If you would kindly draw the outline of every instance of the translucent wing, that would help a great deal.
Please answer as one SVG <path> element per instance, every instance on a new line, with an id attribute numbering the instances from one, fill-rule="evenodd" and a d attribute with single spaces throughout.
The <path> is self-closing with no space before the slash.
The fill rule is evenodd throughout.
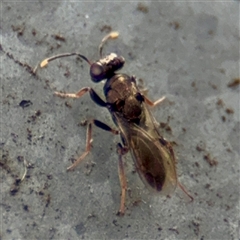
<path id="1" fill-rule="evenodd" d="M 175 167 L 175 159 L 173 151 L 171 146 L 158 132 L 154 123 L 155 121 L 152 116 L 147 107 L 143 103 L 143 108 L 142 117 L 138 123 L 130 123 L 120 117 L 116 114 L 114 114 L 120 129 L 121 135 L 125 144 L 126 144 L 130 151 L 135 163 L 137 171 L 141 178 L 144 183 L 149 187 L 158 192 L 163 192 L 164 194 L 168 194 L 172 193 L 175 189 L 177 185 L 177 179 Z"/>

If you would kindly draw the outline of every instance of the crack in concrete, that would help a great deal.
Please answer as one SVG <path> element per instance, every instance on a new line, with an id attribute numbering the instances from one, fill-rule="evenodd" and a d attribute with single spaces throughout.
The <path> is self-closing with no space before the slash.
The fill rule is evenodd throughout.
<path id="1" fill-rule="evenodd" d="M 35 74 L 34 70 L 28 63 L 24 63 L 16 59 L 15 58 L 12 53 L 6 52 L 3 48 L 1 44 L 0 45 L 0 51 L 4 53 L 5 55 L 6 53 L 6 56 L 12 60 L 17 64 L 22 67 L 29 73 L 32 75 L 36 76 L 38 80 L 40 78 Z"/>

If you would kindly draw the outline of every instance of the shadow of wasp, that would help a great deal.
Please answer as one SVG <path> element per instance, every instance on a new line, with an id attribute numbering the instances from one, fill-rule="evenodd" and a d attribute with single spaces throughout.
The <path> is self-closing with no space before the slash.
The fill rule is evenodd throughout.
<path id="1" fill-rule="evenodd" d="M 89 92 L 91 99 L 100 106 L 108 109 L 114 122 L 118 129 L 116 130 L 96 119 L 88 120 L 86 139 L 86 147 L 84 153 L 66 170 L 72 170 L 87 156 L 91 149 L 92 137 L 92 126 L 94 125 L 106 131 L 120 135 L 122 142 L 117 144 L 118 164 L 120 184 L 121 186 L 121 198 L 120 207 L 118 214 L 123 215 L 125 211 L 125 199 L 127 186 L 122 156 L 130 151 L 131 155 L 134 160 L 136 169 L 143 182 L 149 187 L 157 192 L 162 192 L 167 195 L 172 193 L 178 185 L 189 198 L 193 201 L 193 198 L 179 182 L 177 179 L 175 155 L 171 144 L 162 137 L 158 131 L 155 120 L 146 105 L 155 106 L 163 101 L 164 97 L 154 102 L 145 96 L 137 86 L 135 77 L 120 73 L 115 72 L 122 68 L 125 62 L 124 58 L 114 53 L 111 53 L 105 57 L 102 56 L 103 47 L 106 41 L 110 39 L 114 39 L 118 37 L 118 32 L 112 32 L 103 38 L 99 46 L 99 51 L 100 59 L 95 62 L 91 62 L 83 55 L 77 52 L 60 54 L 46 59 L 40 63 L 40 67 L 45 67 L 49 62 L 59 58 L 76 55 L 86 61 L 90 66 L 90 75 L 93 82 L 99 82 L 106 79 L 103 89 L 106 98 L 105 102 L 91 87 L 85 87 L 74 93 L 69 93 L 55 92 L 55 95 L 64 98 L 81 98 L 85 93 Z M 34 71 L 36 73 L 37 66 Z"/>

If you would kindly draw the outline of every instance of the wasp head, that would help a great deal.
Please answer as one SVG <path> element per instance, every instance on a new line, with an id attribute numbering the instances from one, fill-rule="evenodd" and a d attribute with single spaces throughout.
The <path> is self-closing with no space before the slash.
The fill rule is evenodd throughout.
<path id="1" fill-rule="evenodd" d="M 101 59 L 96 62 L 92 63 L 90 69 L 90 73 L 92 81 L 97 82 L 109 78 L 115 74 L 115 70 L 116 71 L 122 68 L 125 62 L 125 59 L 121 56 L 116 55 L 115 53 L 112 53 Z"/>

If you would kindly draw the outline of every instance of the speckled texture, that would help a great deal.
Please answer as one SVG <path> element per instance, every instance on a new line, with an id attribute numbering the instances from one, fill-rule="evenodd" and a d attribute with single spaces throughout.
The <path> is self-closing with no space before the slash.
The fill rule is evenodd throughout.
<path id="1" fill-rule="evenodd" d="M 1 108 L 0 177 L 1 190 L 0 209 L 0 239 L 190 239 L 239 240 L 239 85 L 232 87 L 227 85 L 239 76 L 239 2 L 230 0 L 225 2 L 168 2 L 127 3 L 123 2 L 110 3 L 62 2 L 1 2 Z M 78 61 L 73 57 L 60 60 L 37 72 L 37 76 L 33 76 L 30 70 L 42 59 L 63 52 L 79 51 L 91 59 L 98 59 L 97 46 L 109 30 L 116 30 L 120 32 L 120 38 L 110 42 L 104 47 L 104 52 L 115 52 L 122 55 L 126 60 L 126 64 L 122 71 L 142 79 L 151 99 L 157 99 L 163 95 L 168 99 L 160 106 L 153 109 L 154 117 L 161 123 L 167 123 L 171 127 L 166 129 L 160 128 L 165 138 L 176 143 L 174 147 L 178 160 L 178 177 L 195 199 L 191 204 L 179 188 L 171 198 L 154 195 L 146 189 L 137 175 L 132 173 L 133 163 L 129 154 L 125 158 L 129 189 L 126 202 L 127 209 L 124 217 L 116 216 L 120 201 L 120 189 L 117 170 L 116 144 L 119 138 L 94 127 L 93 136 L 94 140 L 92 152 L 74 172 L 66 172 L 66 168 L 84 151 L 85 146 L 86 128 L 79 124 L 83 119 L 96 118 L 112 126 L 111 118 L 107 110 L 95 105 L 87 95 L 78 100 L 65 100 L 52 95 L 55 90 L 74 92 L 82 87 L 91 86 L 102 96 L 102 83 L 95 84 L 90 81 L 88 63 Z M 24 160 L 30 164 L 26 178 L 21 184 L 15 181 L 24 174 Z"/>

